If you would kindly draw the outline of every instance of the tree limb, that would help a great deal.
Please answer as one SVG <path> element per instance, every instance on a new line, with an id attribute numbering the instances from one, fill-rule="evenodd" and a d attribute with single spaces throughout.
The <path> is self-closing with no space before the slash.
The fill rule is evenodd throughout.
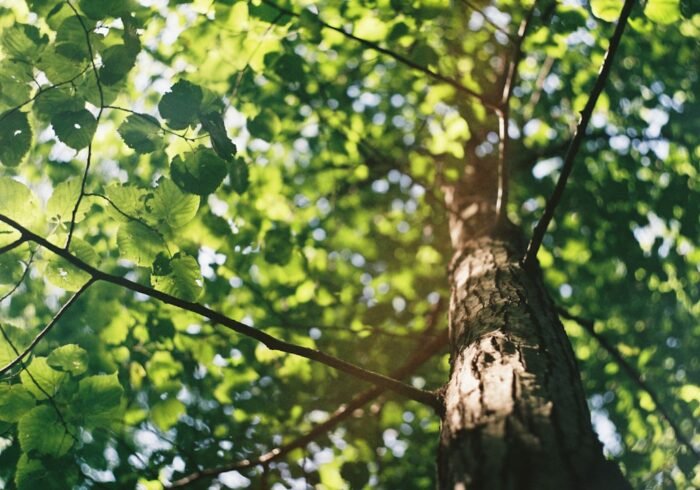
<path id="1" fill-rule="evenodd" d="M 377 43 L 364 39 L 347 32 L 341 28 L 327 23 L 316 17 L 317 22 L 323 27 L 337 32 L 350 39 L 351 39 L 372 50 L 385 55 L 412 69 L 422 73 L 434 79 L 447 84 L 451 86 L 460 92 L 474 98 L 487 108 L 493 111 L 497 110 L 498 106 L 489 100 L 483 95 L 465 86 L 455 79 L 448 77 L 419 64 L 400 54 L 381 46 Z M 301 14 L 280 6 L 271 0 L 262 0 L 263 3 L 268 5 L 287 15 L 297 18 L 301 17 Z"/>
<path id="2" fill-rule="evenodd" d="M 508 128 L 509 118 L 509 103 L 517 76 L 517 68 L 522 56 L 522 45 L 532 21 L 537 4 L 536 0 L 519 26 L 517 38 L 514 44 L 513 51 L 504 79 L 501 97 L 499 104 L 499 109 L 496 113 L 499 121 L 499 146 L 498 169 L 498 192 L 496 206 L 497 218 L 500 223 L 504 223 L 507 218 L 507 211 L 509 184 L 509 171 L 507 159 Z"/>
<path id="3" fill-rule="evenodd" d="M 286 455 L 296 449 L 301 448 L 325 434 L 352 415 L 354 411 L 360 408 L 387 390 L 381 386 L 376 386 L 355 395 L 348 403 L 341 406 L 324 422 L 314 427 L 307 433 L 288 443 L 273 449 L 253 459 L 245 459 L 226 465 L 201 470 L 188 475 L 172 483 L 168 488 L 177 488 L 184 487 L 196 481 L 217 476 L 225 472 L 243 469 L 261 465 L 265 465 Z M 442 330 L 440 334 L 427 344 L 419 347 L 414 354 L 403 366 L 392 373 L 392 377 L 400 379 L 409 375 L 439 352 L 447 343 L 448 337 L 447 330 Z"/>
<path id="4" fill-rule="evenodd" d="M 440 413 L 443 409 L 442 401 L 436 394 L 410 386 L 387 376 L 368 370 L 323 352 L 284 341 L 200 304 L 180 299 L 168 294 L 125 278 L 107 273 L 83 261 L 63 248 L 59 247 L 29 230 L 7 216 L 0 214 L 0 221 L 14 228 L 30 240 L 47 249 L 92 276 L 92 280 L 110 283 L 145 295 L 162 302 L 200 315 L 228 329 L 259 341 L 270 349 L 288 353 L 316 361 L 355 377 L 390 390 L 431 407 Z"/>
<path id="5" fill-rule="evenodd" d="M 573 138 L 566 153 L 560 176 L 553 192 L 548 201 L 542 216 L 536 226 L 523 261 L 525 267 L 533 264 L 547 228 L 562 197 L 564 189 L 573 167 L 574 160 L 583 141 L 588 124 L 599 96 L 603 90 L 616 53 L 620 43 L 630 13 L 636 0 L 625 0 L 619 19 L 612 37 L 599 74 L 594 86 L 582 113 Z"/>
<path id="6" fill-rule="evenodd" d="M 633 382 L 650 396 L 658 412 L 666 421 L 672 429 L 677 440 L 687 448 L 691 453 L 700 459 L 700 451 L 696 450 L 689 439 L 684 435 L 679 426 L 673 419 L 668 409 L 662 404 L 656 391 L 644 380 L 642 375 L 626 360 L 617 348 L 613 345 L 602 335 L 596 332 L 594 326 L 594 321 L 573 314 L 562 308 L 557 308 L 557 312 L 564 318 L 576 322 L 598 342 L 618 364 Z"/>

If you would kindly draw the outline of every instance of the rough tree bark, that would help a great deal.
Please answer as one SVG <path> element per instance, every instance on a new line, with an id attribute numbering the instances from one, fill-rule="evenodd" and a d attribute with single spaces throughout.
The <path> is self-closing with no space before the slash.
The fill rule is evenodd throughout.
<path id="1" fill-rule="evenodd" d="M 451 211 L 450 230 L 455 255 L 450 268 L 451 291 L 450 318 L 451 377 L 444 389 L 445 412 L 443 416 L 438 464 L 439 489 L 455 490 L 630 489 L 617 465 L 606 460 L 592 425 L 574 353 L 543 283 L 540 270 L 525 270 L 521 264 L 525 249 L 522 233 L 510 223 L 494 227 L 482 225 L 496 221 L 492 210 L 478 194 L 493 195 L 492 186 L 483 181 L 446 190 L 447 204 Z M 456 195 L 473 189 L 470 200 Z"/>

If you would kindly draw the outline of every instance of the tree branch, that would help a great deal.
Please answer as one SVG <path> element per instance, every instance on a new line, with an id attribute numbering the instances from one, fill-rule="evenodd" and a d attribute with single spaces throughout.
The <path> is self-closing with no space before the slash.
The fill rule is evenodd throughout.
<path id="1" fill-rule="evenodd" d="M 21 237 L 7 245 L 0 247 L 0 255 L 11 251 L 20 246 L 25 242 L 27 241 L 27 239 L 23 234 Z"/>
<path id="2" fill-rule="evenodd" d="M 520 24 L 511 59 L 508 66 L 504 80 L 499 109 L 496 113 L 499 121 L 499 147 L 498 170 L 498 192 L 496 206 L 498 223 L 504 223 L 507 219 L 507 209 L 509 189 L 509 171 L 507 159 L 508 128 L 509 120 L 509 103 L 517 76 L 517 68 L 522 56 L 522 45 L 532 21 L 537 4 L 535 0 L 527 15 Z"/>
<path id="3" fill-rule="evenodd" d="M 9 371 L 13 368 L 13 367 L 22 362 L 25 357 L 30 353 L 41 340 L 58 322 L 67 311 L 80 297 L 94 282 L 94 279 L 90 279 L 77 291 L 70 298 L 58 311 L 51 320 L 34 338 L 27 347 L 10 362 L 2 368 L 0 370 L 0 377 Z"/>
<path id="4" fill-rule="evenodd" d="M 100 104 L 96 118 L 96 127 L 99 126 L 99 122 L 105 106 L 103 89 L 98 70 L 95 61 L 94 53 L 90 37 L 90 33 L 81 16 L 72 4 L 70 0 L 66 0 L 67 4 L 77 17 L 84 32 L 91 63 L 99 94 Z M 76 222 L 77 213 L 81 202 L 85 194 L 86 184 L 92 160 L 92 150 L 95 131 L 88 146 L 88 152 L 86 160 L 86 165 L 81 183 L 80 193 L 73 208 L 67 240 L 64 248 L 68 251 L 73 234 Z"/>
<path id="5" fill-rule="evenodd" d="M 553 192 L 548 201 L 543 214 L 536 226 L 523 261 L 525 266 L 529 266 L 533 264 L 547 228 L 562 197 L 564 189 L 573 167 L 573 163 L 584 138 L 587 127 L 599 96 L 603 90 L 616 53 L 618 48 L 630 13 L 636 0 L 625 0 L 619 19 L 607 50 L 603 64 L 590 96 L 582 113 L 573 138 L 568 148 L 560 175 Z"/>
<path id="6" fill-rule="evenodd" d="M 0 221 L 16 229 L 30 240 L 47 249 L 92 276 L 92 280 L 110 283 L 145 295 L 162 302 L 200 315 L 228 329 L 259 341 L 270 349 L 288 353 L 316 361 L 365 381 L 381 386 L 414 400 L 427 405 L 439 412 L 443 411 L 442 400 L 434 393 L 418 389 L 389 377 L 363 368 L 323 352 L 284 341 L 229 317 L 200 304 L 180 299 L 163 292 L 127 279 L 107 273 L 83 261 L 63 248 L 57 246 L 29 230 L 7 216 L 0 214 Z"/>
<path id="7" fill-rule="evenodd" d="M 351 39 L 372 50 L 385 55 L 412 69 L 422 73 L 438 81 L 448 84 L 460 92 L 474 98 L 487 108 L 493 111 L 497 110 L 498 106 L 490 101 L 483 95 L 465 86 L 455 79 L 448 77 L 419 64 L 400 54 L 383 47 L 377 43 L 358 37 L 351 33 L 349 33 L 339 27 L 331 25 L 323 21 L 317 15 L 316 20 L 322 27 L 337 32 L 350 39 Z M 262 0 L 263 3 L 268 5 L 287 15 L 298 18 L 302 15 L 288 9 L 281 7 L 271 0 Z"/>
<path id="8" fill-rule="evenodd" d="M 384 387 L 376 386 L 355 395 L 348 403 L 341 406 L 324 422 L 314 427 L 307 433 L 288 443 L 273 449 L 253 459 L 246 459 L 222 466 L 200 470 L 175 481 L 168 488 L 177 488 L 184 487 L 196 481 L 217 476 L 228 471 L 238 470 L 267 464 L 284 456 L 296 449 L 301 448 L 325 434 L 352 415 L 354 411 L 360 408 L 386 391 Z M 403 366 L 392 373 L 392 377 L 399 379 L 404 378 L 412 373 L 436 354 L 447 344 L 448 337 L 447 330 L 444 330 L 428 344 L 419 346 L 412 356 Z"/>
<path id="9" fill-rule="evenodd" d="M 677 440 L 685 446 L 691 453 L 700 459 L 700 451 L 696 450 L 688 438 L 682 432 L 679 426 L 673 419 L 667 408 L 662 404 L 656 391 L 644 380 L 642 375 L 625 359 L 618 349 L 614 346 L 602 335 L 596 332 L 594 326 L 594 321 L 573 314 L 562 308 L 557 308 L 557 311 L 563 318 L 571 320 L 577 323 L 593 337 L 608 353 L 612 357 L 635 384 L 649 395 L 655 405 L 657 411 L 667 422 L 672 429 Z"/>

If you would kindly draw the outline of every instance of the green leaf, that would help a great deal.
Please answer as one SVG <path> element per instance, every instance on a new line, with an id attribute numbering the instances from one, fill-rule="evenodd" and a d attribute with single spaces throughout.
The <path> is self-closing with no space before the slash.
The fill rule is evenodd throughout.
<path id="1" fill-rule="evenodd" d="M 35 399 L 29 391 L 23 385 L 12 385 L 2 384 L 0 387 L 0 420 L 8 422 L 17 422 L 26 412 L 34 407 L 36 403 Z"/>
<path id="2" fill-rule="evenodd" d="M 167 120 L 170 127 L 177 130 L 186 128 L 191 124 L 196 122 L 199 109 L 203 99 L 203 91 L 200 87 L 185 80 L 180 80 L 171 87 L 170 91 L 163 95 L 158 105 L 158 109 L 161 116 Z"/>
<path id="3" fill-rule="evenodd" d="M 7 27 L 3 27 L 0 42 L 6 53 L 11 57 L 16 59 L 31 60 L 35 58 L 40 54 L 41 50 L 48 42 L 48 36 L 42 35 L 37 27 L 32 25 L 16 23 Z"/>
<path id="4" fill-rule="evenodd" d="M 120 383 L 116 372 L 108 375 L 104 374 L 96 375 L 88 377 L 80 381 L 77 394 L 75 398 L 76 409 L 83 413 L 84 417 L 85 425 L 89 427 L 98 427 L 108 425 L 120 418 L 121 414 L 121 399 L 124 393 L 124 390 Z"/>
<path id="5" fill-rule="evenodd" d="M 21 372 L 20 378 L 24 387 L 36 398 L 40 400 L 48 399 L 47 394 L 52 397 L 55 396 L 66 377 L 66 374 L 51 368 L 48 364 L 46 357 L 35 357 L 27 368 Z"/>
<path id="6" fill-rule="evenodd" d="M 109 17 L 119 17 L 128 13 L 130 8 L 130 2 L 126 0 L 80 0 L 79 6 L 84 13 L 90 18 L 96 20 L 100 20 Z"/>
<path id="7" fill-rule="evenodd" d="M 152 198 L 148 202 L 149 209 L 151 215 L 159 224 L 164 223 L 172 230 L 176 230 L 188 224 L 196 215 L 200 202 L 200 197 L 182 192 L 175 183 L 168 179 L 160 178 L 158 187 L 155 190 Z"/>
<path id="8" fill-rule="evenodd" d="M 0 177 L 0 213 L 29 228 L 33 227 L 37 220 L 41 220 L 40 211 L 38 200 L 31 190 L 23 184 L 15 180 L 8 177 Z M 19 238 L 19 233 L 8 225 L 0 222 L 0 246 L 5 245 Z M 2 152 L 2 147 L 0 147 L 0 152 Z"/>
<path id="9" fill-rule="evenodd" d="M 28 330 L 19 328 L 10 324 L 1 325 L 5 335 L 0 334 L 0 367 L 3 367 L 12 361 L 17 357 L 17 352 L 30 342 L 32 337 L 30 332 Z M 9 343 L 6 337 L 6 335 L 9 339 Z"/>
<path id="10" fill-rule="evenodd" d="M 276 223 L 275 227 L 265 233 L 264 244 L 264 257 L 267 262 L 275 264 L 284 265 L 288 263 L 291 258 L 293 247 L 291 231 L 288 225 L 280 223 Z"/>
<path id="11" fill-rule="evenodd" d="M 0 114 L 6 110 L 14 107 L 30 99 L 32 75 L 30 66 L 12 59 L 5 59 L 0 66 Z"/>
<path id="12" fill-rule="evenodd" d="M 623 3 L 623 0 L 591 0 L 590 3 L 591 9 L 594 16 L 602 20 L 609 22 L 616 21 L 619 17 Z"/>
<path id="13" fill-rule="evenodd" d="M 155 231 L 142 223 L 135 221 L 131 221 L 120 226 L 117 236 L 117 243 L 121 257 L 134 262 L 137 266 L 146 267 L 151 266 L 158 254 L 166 251 L 165 244 L 162 237 Z"/>
<path id="14" fill-rule="evenodd" d="M 50 476 L 40 460 L 36 459 L 30 459 L 25 453 L 20 455 L 15 474 L 15 481 L 18 490 L 34 490 L 38 488 L 45 489 L 52 489 L 57 487 L 51 483 L 56 480 Z"/>
<path id="15" fill-rule="evenodd" d="M 277 134 L 281 129 L 281 124 L 276 114 L 270 110 L 264 109 L 253 119 L 247 123 L 248 130 L 253 137 L 262 139 L 266 141 L 272 141 Z"/>
<path id="16" fill-rule="evenodd" d="M 72 178 L 58 184 L 55 188 L 47 203 L 46 214 L 48 219 L 55 223 L 68 223 L 71 221 L 74 208 L 81 191 L 81 180 L 76 178 Z M 76 223 L 82 221 L 87 213 L 88 210 L 82 201 L 81 205 L 76 213 L 75 220 Z"/>
<path id="17" fill-rule="evenodd" d="M 0 115 L 0 163 L 6 166 L 16 166 L 20 164 L 30 148 L 32 139 L 32 132 L 26 112 L 22 112 L 18 110 Z"/>
<path id="18" fill-rule="evenodd" d="M 645 7 L 644 12 L 649 19 L 659 24 L 670 24 L 680 20 L 680 0 L 648 0 Z"/>
<path id="19" fill-rule="evenodd" d="M 131 217 L 139 217 L 143 213 L 146 200 L 149 196 L 149 192 L 145 189 L 133 185 L 113 184 L 105 188 L 105 193 L 110 202 L 110 209 L 116 206 L 121 213 L 115 210 L 112 214 L 119 219 L 124 220 L 128 220 L 121 212 Z"/>
<path id="20" fill-rule="evenodd" d="M 89 53 L 85 31 L 80 19 L 75 15 L 65 19 L 57 30 L 55 42 L 55 51 L 64 57 L 76 61 L 89 60 Z"/>
<path id="21" fill-rule="evenodd" d="M 305 62 L 303 58 L 296 54 L 285 53 L 275 61 L 274 68 L 275 73 L 287 82 L 302 82 L 305 78 L 305 73 L 303 67 Z"/>
<path id="22" fill-rule="evenodd" d="M 73 444 L 73 440 L 66 430 L 56 411 L 51 405 L 45 404 L 33 408 L 20 419 L 18 425 L 18 438 L 23 451 L 27 453 L 34 450 L 41 454 L 56 457 L 66 454 Z"/>
<path id="23" fill-rule="evenodd" d="M 135 51 L 122 44 L 118 44 L 108 48 L 101 53 L 103 63 L 100 69 L 99 74 L 100 81 L 106 85 L 112 85 L 124 79 L 135 64 L 138 51 Z"/>
<path id="24" fill-rule="evenodd" d="M 87 370 L 88 354 L 83 348 L 75 344 L 66 344 L 57 348 L 50 353 L 47 359 L 47 363 L 52 367 L 69 373 L 75 376 L 82 374 Z"/>
<path id="25" fill-rule="evenodd" d="M 49 121 L 55 116 L 64 112 L 73 112 L 78 111 L 84 108 L 84 102 L 78 95 L 73 87 L 69 86 L 62 86 L 49 89 L 44 85 L 44 91 L 40 97 L 34 102 L 33 107 L 34 112 L 41 121 Z"/>
<path id="26" fill-rule="evenodd" d="M 171 260 L 161 254 L 154 262 L 151 277 L 151 283 L 154 288 L 181 299 L 192 302 L 196 300 L 202 293 L 202 281 L 200 268 L 196 260 L 190 256 L 178 253 Z"/>
<path id="27" fill-rule="evenodd" d="M 227 173 L 226 162 L 220 158 L 211 149 L 204 149 L 193 153 L 189 152 L 181 156 L 179 155 L 174 158 L 171 164 L 171 176 L 176 185 L 185 192 L 204 196 L 213 192 L 219 187 Z"/>
<path id="28" fill-rule="evenodd" d="M 62 258 L 57 256 L 52 256 L 49 260 L 45 272 L 45 277 L 50 283 L 67 291 L 77 291 L 90 280 L 90 275 Z M 70 248 L 71 253 L 90 265 L 97 265 L 99 258 L 91 245 L 79 238 L 73 237 L 71 241 Z"/>
<path id="29" fill-rule="evenodd" d="M 46 49 L 41 57 L 36 63 L 36 67 L 41 70 L 45 74 L 49 81 L 55 84 L 63 83 L 76 77 L 89 66 L 89 61 L 86 60 L 81 63 L 75 62 L 77 61 L 63 55 L 57 51 L 57 47 L 54 45 Z M 42 97 L 47 94 L 45 92 Z"/>
<path id="30" fill-rule="evenodd" d="M 119 133 L 126 145 L 141 154 L 149 153 L 163 148 L 162 130 L 157 119 L 149 115 L 140 113 L 131 115 L 122 123 L 118 129 Z"/>
<path id="31" fill-rule="evenodd" d="M 63 143 L 76 150 L 80 150 L 88 146 L 91 142 L 97 126 L 97 123 L 92 113 L 85 109 L 81 109 L 77 111 L 69 111 L 58 114 L 50 121 L 57 136 Z"/>
<path id="32" fill-rule="evenodd" d="M 236 153 L 237 150 L 235 145 L 228 137 L 222 116 L 219 112 L 212 112 L 207 114 L 200 116 L 200 121 L 204 129 L 209 133 L 212 146 L 215 152 L 224 160 L 231 161 Z"/>
<path id="33" fill-rule="evenodd" d="M 178 400 L 173 398 L 170 398 L 157 403 L 151 407 L 151 418 L 156 426 L 160 428 L 162 431 L 166 431 L 175 425 L 181 416 L 186 413 L 186 408 L 184 404 Z"/>
<path id="34" fill-rule="evenodd" d="M 244 159 L 239 157 L 233 160 L 229 165 L 229 178 L 231 186 L 235 192 L 242 195 L 249 187 L 249 171 L 247 163 Z"/>
<path id="35" fill-rule="evenodd" d="M 17 249 L 0 255 L 0 284 L 12 285 L 16 284 L 23 274 L 24 268 L 21 261 L 26 260 L 26 247 L 18 247 Z"/>

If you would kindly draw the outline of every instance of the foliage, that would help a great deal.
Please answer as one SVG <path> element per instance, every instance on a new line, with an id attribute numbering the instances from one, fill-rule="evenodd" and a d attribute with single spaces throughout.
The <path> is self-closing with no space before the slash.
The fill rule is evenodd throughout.
<path id="1" fill-rule="evenodd" d="M 330 430 L 264 464 L 238 465 L 302 436 L 367 387 L 367 383 L 305 358 L 282 353 L 196 314 L 195 303 L 289 343 L 330 354 L 377 373 L 391 373 L 445 329 L 446 271 L 451 253 L 441 187 L 463 170 L 465 156 L 497 161 L 497 120 L 459 85 L 489 101 L 497 88 L 519 23 L 531 8 L 532 1 L 449 0 L 309 2 L 270 1 L 0 0 L 0 213 L 47 241 L 40 244 L 4 221 L 0 226 L 0 365 L 11 363 L 38 337 L 39 341 L 0 381 L 0 485 L 9 488 L 161 488 L 201 469 L 234 465 L 216 478 L 227 488 L 280 484 L 277 488 L 432 488 L 439 419 L 428 406 L 385 392 Z M 691 440 L 700 420 L 700 277 L 699 122 L 700 12 L 693 0 L 648 0 L 636 7 L 563 200 L 538 256 L 553 296 L 568 311 L 596 320 L 596 329 L 644 379 L 652 396 L 587 331 L 571 320 L 565 323 L 580 363 L 594 422 L 608 450 L 637 488 L 700 488 L 700 465 L 669 425 L 667 417 Z M 526 39 L 510 106 L 511 219 L 529 231 L 540 216 L 561 165 L 561 157 L 593 85 L 622 0 L 556 3 L 541 0 Z M 405 381 L 415 388 L 437 389 L 448 377 L 444 352 L 410 373 Z M 134 282 L 91 281 L 91 268 Z M 145 290 L 174 297 L 170 306 L 144 295 Z M 208 488 L 212 478 L 196 478 L 189 488 Z"/>

